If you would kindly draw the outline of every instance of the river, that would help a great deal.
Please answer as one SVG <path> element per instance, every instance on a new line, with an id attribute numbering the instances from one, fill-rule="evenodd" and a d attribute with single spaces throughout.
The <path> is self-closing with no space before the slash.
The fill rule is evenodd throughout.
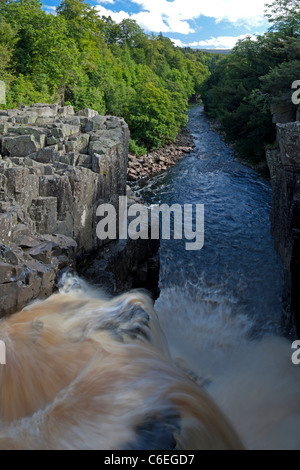
<path id="1" fill-rule="evenodd" d="M 161 294 L 155 305 L 173 357 L 197 374 L 199 382 L 206 387 L 233 422 L 249 447 L 274 447 L 275 440 L 278 447 L 288 448 L 294 444 L 290 432 L 284 437 L 283 426 L 294 419 L 292 427 L 299 434 L 299 416 L 291 416 L 284 402 L 294 398 L 298 404 L 299 377 L 291 363 L 290 343 L 280 338 L 281 332 L 283 282 L 283 264 L 274 249 L 274 243 L 270 233 L 271 185 L 255 171 L 235 160 L 233 151 L 211 127 L 202 107 L 196 106 L 190 110 L 188 127 L 194 138 L 196 146 L 192 154 L 183 158 L 171 169 L 163 174 L 135 185 L 133 189 L 142 196 L 146 204 L 205 204 L 205 244 L 201 251 L 187 251 L 183 240 L 162 240 L 160 251 L 161 268 L 160 277 Z M 269 417 L 274 421 L 272 431 L 266 432 Z M 288 385 L 290 397 L 285 389 Z"/>
<path id="2" fill-rule="evenodd" d="M 166 173 L 142 183 L 134 188 L 143 198 L 147 204 L 205 204 L 205 241 L 203 249 L 198 251 L 187 251 L 183 240 L 162 240 L 160 253 L 161 263 L 160 286 L 162 292 L 156 308 L 161 310 L 161 320 L 169 324 L 169 318 L 165 318 L 164 303 L 172 312 L 172 322 L 184 323 L 190 325 L 189 336 L 206 322 L 219 322 L 224 334 L 229 330 L 234 342 L 249 334 L 253 337 L 264 336 L 268 333 L 279 333 L 282 313 L 283 271 L 281 260 L 274 250 L 269 221 L 272 200 L 271 185 L 253 170 L 234 160 L 234 153 L 211 127 L 201 107 L 197 106 L 190 110 L 188 127 L 195 140 L 196 147 L 193 153 L 179 161 L 176 166 Z M 180 336 L 183 329 L 179 328 Z"/>
<path id="3" fill-rule="evenodd" d="M 139 183 L 134 189 L 141 194 L 146 204 L 202 204 L 205 210 L 204 247 L 197 251 L 186 251 L 185 240 L 161 240 L 160 295 L 155 304 L 162 333 L 152 304 L 144 293 L 130 292 L 112 299 L 103 292 L 95 274 L 91 285 L 73 274 L 65 273 L 61 281 L 61 293 L 45 301 L 35 302 L 17 315 L 4 319 L 1 325 L 2 343 L 0 378 L 0 449 L 24 449 L 156 449 L 235 448 L 241 447 L 239 440 L 219 411 L 218 406 L 227 417 L 247 449 L 300 449 L 300 369 L 292 361 L 291 342 L 282 336 L 281 330 L 283 281 L 283 266 L 274 249 L 270 231 L 271 185 L 254 171 L 234 160 L 233 152 L 212 128 L 201 107 L 197 106 L 189 111 L 189 128 L 195 139 L 195 151 L 181 160 L 166 173 Z M 198 382 L 214 400 L 216 407 L 193 381 Z M 111 278 L 105 273 L 106 281 L 111 282 Z"/>

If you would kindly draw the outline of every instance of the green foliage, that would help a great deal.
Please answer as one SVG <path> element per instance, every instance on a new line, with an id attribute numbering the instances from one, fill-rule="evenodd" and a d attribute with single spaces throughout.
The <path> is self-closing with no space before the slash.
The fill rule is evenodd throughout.
<path id="1" fill-rule="evenodd" d="M 219 120 L 228 139 L 235 144 L 235 148 L 245 159 L 257 162 L 265 160 L 265 146 L 275 141 L 275 126 L 272 122 L 271 105 L 287 107 L 293 110 L 291 99 L 292 92 L 291 86 L 294 81 L 300 78 L 300 43 L 299 38 L 300 18 L 299 14 L 300 8 L 298 1 L 290 0 L 276 0 L 272 5 L 268 6 L 268 16 L 272 26 L 269 32 L 252 41 L 251 37 L 239 42 L 229 55 L 218 60 L 213 69 L 211 75 L 202 86 L 202 96 L 207 112 L 213 117 Z M 294 111 L 296 117 L 296 107 Z"/>
<path id="2" fill-rule="evenodd" d="M 129 146 L 129 152 L 136 155 L 136 156 L 141 157 L 147 154 L 148 152 L 147 148 L 143 146 L 138 145 L 136 141 L 132 139 L 130 139 Z"/>
<path id="3" fill-rule="evenodd" d="M 5 81 L 8 87 L 11 82 L 13 78 L 12 73 L 12 61 L 14 49 L 15 40 L 16 33 L 13 27 L 1 17 L 0 18 L 0 70 L 0 74 L 1 80 Z"/>
<path id="4" fill-rule="evenodd" d="M 298 0 L 276 0 L 271 4 L 267 4 L 266 14 L 265 14 L 269 21 L 272 25 L 271 30 L 277 31 L 286 36 L 295 37 L 300 36 L 300 5 Z"/>
<path id="5" fill-rule="evenodd" d="M 104 100 L 103 94 L 99 88 L 89 86 L 89 83 L 83 84 L 81 84 L 78 88 L 73 90 L 73 97 L 72 102 L 68 102 L 73 105 L 76 112 L 82 109 L 88 108 L 95 109 L 101 115 L 105 115 L 106 112 L 106 108 Z"/>
<path id="6" fill-rule="evenodd" d="M 125 116 L 129 125 L 134 131 L 134 137 L 138 140 L 147 144 L 152 148 L 156 148 L 161 146 L 169 140 L 175 140 L 178 129 L 172 104 L 169 93 L 165 90 L 160 88 L 150 81 L 140 88 L 140 92 L 135 95 L 135 99 L 130 103 L 128 116 Z"/>
<path id="7" fill-rule="evenodd" d="M 101 115 L 105 113 L 125 117 L 130 126 L 134 143 L 130 143 L 138 154 L 142 154 L 147 148 L 156 147 L 175 139 L 180 127 L 185 125 L 187 121 L 186 113 L 189 98 L 194 94 L 198 94 L 205 79 L 209 76 L 210 56 L 191 50 L 187 52 L 175 47 L 171 40 L 162 36 L 147 36 L 134 20 L 126 19 L 117 25 L 111 18 L 100 17 L 97 10 L 83 0 L 62 0 L 55 15 L 46 14 L 39 0 L 0 1 L 0 78 L 7 83 L 7 107 L 25 105 L 39 101 L 69 103 L 77 110 L 88 107 L 96 109 Z"/>
<path id="8" fill-rule="evenodd" d="M 37 102 L 46 102 L 51 103 L 55 101 L 49 92 L 47 85 L 42 85 L 37 88 L 31 80 L 27 77 L 21 74 L 14 78 L 8 87 L 7 93 L 7 97 L 6 108 L 13 108 L 24 105 L 27 106 Z"/>
<path id="9" fill-rule="evenodd" d="M 293 91 L 291 88 L 291 84 L 296 80 L 294 79 L 300 77 L 300 60 L 290 60 L 290 61 L 281 63 L 276 67 L 270 71 L 266 76 L 260 77 L 261 85 L 261 89 L 263 93 L 267 94 L 271 99 L 272 103 L 278 104 L 285 101 L 289 103 L 291 102 L 291 98 Z"/>
<path id="10" fill-rule="evenodd" d="M 162 35 L 148 36 L 132 19 L 125 19 L 119 25 L 110 18 L 100 17 L 95 9 L 83 0 L 62 0 L 55 15 L 46 14 L 39 0 L 17 0 L 13 1 L 0 1 L 0 80 L 4 80 L 7 86 L 7 107 L 15 107 L 39 101 L 69 103 L 77 110 L 88 107 L 96 109 L 101 115 L 105 113 L 124 117 L 129 124 L 132 136 L 131 151 L 139 155 L 175 139 L 180 128 L 186 124 L 188 101 L 194 95 L 201 95 L 208 113 L 219 120 L 228 137 L 245 158 L 258 161 L 264 158 L 264 147 L 274 141 L 275 127 L 271 120 L 270 107 L 291 102 L 291 83 L 300 78 L 300 5 L 298 0 L 276 0 L 266 7 L 266 15 L 270 22 L 270 31 L 254 40 L 249 37 L 242 41 L 226 56 L 206 53 L 189 48 L 181 49 L 174 46 L 171 40 Z"/>

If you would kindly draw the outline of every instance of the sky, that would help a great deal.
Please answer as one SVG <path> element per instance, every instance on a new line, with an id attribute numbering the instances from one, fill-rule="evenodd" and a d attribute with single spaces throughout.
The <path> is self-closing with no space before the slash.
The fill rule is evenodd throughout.
<path id="1" fill-rule="evenodd" d="M 174 44 L 180 47 L 190 47 L 200 49 L 230 49 L 235 45 L 238 39 L 242 39 L 248 35 L 254 36 L 263 33 L 270 27 L 264 16 L 264 3 L 272 3 L 265 0 L 125 0 L 90 0 L 89 3 L 97 9 L 100 15 L 111 16 L 113 20 L 119 22 L 126 18 L 132 18 L 149 34 L 153 33 L 157 34 L 161 32 L 166 36 L 173 40 Z M 58 0 L 46 0 L 44 8 L 48 13 L 55 12 L 55 5 L 59 4 Z"/>

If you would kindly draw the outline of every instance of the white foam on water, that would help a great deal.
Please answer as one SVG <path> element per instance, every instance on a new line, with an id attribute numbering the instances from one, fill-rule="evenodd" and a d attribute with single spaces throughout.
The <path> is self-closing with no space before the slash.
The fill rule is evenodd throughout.
<path id="1" fill-rule="evenodd" d="M 211 375 L 212 370 L 218 371 L 222 366 L 224 354 L 229 353 L 239 344 L 244 344 L 253 326 L 253 322 L 246 316 L 242 314 L 237 316 L 233 313 L 234 299 L 215 298 L 207 293 L 201 298 L 190 298 L 185 289 L 180 290 L 176 287 L 162 290 L 161 294 L 155 305 L 163 329 L 167 338 L 169 346 L 174 358 L 179 358 L 186 361 L 189 366 L 202 376 L 206 374 Z"/>
<path id="2" fill-rule="evenodd" d="M 248 449 L 300 449 L 300 366 L 293 365 L 291 359 L 292 353 L 291 344 L 288 340 L 271 335 L 259 340 L 250 339 L 253 322 L 245 315 L 236 315 L 236 307 L 234 299 L 228 300 L 211 295 L 204 294 L 203 298 L 194 299 L 186 295 L 186 290 L 173 287 L 164 290 L 155 305 L 174 360 L 184 366 L 187 370 L 191 369 L 200 378 L 199 382 L 205 385 L 208 392 L 233 424 Z"/>
<path id="3" fill-rule="evenodd" d="M 201 289 L 202 294 L 192 295 L 190 285 L 185 285 L 181 290 L 177 287 L 164 288 L 155 305 L 173 360 L 198 379 L 234 426 L 247 449 L 300 449 L 300 366 L 293 365 L 291 359 L 292 354 L 291 343 L 286 339 L 268 333 L 263 339 L 255 340 L 252 334 L 255 322 L 244 314 L 237 314 L 237 300 L 221 294 L 222 290 L 211 288 Z M 80 291 L 94 298 L 103 298 L 103 292 L 91 286 L 77 276 L 67 275 L 62 279 L 61 292 Z"/>

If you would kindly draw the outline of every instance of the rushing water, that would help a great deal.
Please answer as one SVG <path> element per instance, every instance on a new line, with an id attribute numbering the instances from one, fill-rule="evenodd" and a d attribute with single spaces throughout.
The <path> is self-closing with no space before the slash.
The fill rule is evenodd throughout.
<path id="1" fill-rule="evenodd" d="M 205 204 L 205 245 L 201 251 L 185 251 L 185 241 L 161 241 L 160 296 L 155 305 L 158 317 L 148 297 L 135 291 L 113 299 L 76 276 L 64 275 L 60 293 L 43 302 L 38 302 L 1 322 L 1 333 L 7 347 L 7 364 L 0 367 L 0 449 L 52 449 L 57 448 L 136 449 L 211 448 L 240 448 L 240 438 L 248 449 L 300 449 L 300 366 L 293 366 L 291 345 L 287 339 L 281 338 L 280 323 L 282 308 L 283 267 L 274 250 L 270 231 L 271 189 L 269 184 L 250 169 L 234 161 L 233 153 L 211 128 L 200 106 L 190 110 L 189 126 L 196 143 L 195 152 L 182 160 L 171 170 L 136 187 L 148 205 L 156 203 Z M 205 388 L 234 426 L 238 437 L 206 394 L 189 379 L 182 368 Z"/>
<path id="2" fill-rule="evenodd" d="M 282 427 L 276 428 L 276 414 L 280 408 L 284 416 L 283 403 L 287 400 L 284 385 L 295 392 L 294 399 L 299 391 L 299 375 L 295 379 L 296 370 L 290 368 L 290 345 L 279 339 L 282 314 L 283 270 L 281 261 L 274 249 L 274 244 L 270 233 L 271 185 L 253 170 L 236 161 L 233 152 L 212 128 L 201 107 L 197 106 L 190 110 L 188 127 L 194 138 L 196 147 L 192 154 L 182 159 L 168 172 L 136 185 L 134 189 L 141 194 L 146 204 L 205 204 L 205 247 L 199 251 L 186 251 L 184 240 L 162 240 L 160 252 L 161 264 L 160 284 L 161 294 L 155 305 L 173 356 L 197 373 L 204 384 L 232 420 L 250 446 L 263 446 L 292 446 L 290 438 L 284 443 Z M 268 425 L 262 418 L 264 410 L 267 416 L 273 416 L 275 438 L 262 432 Z M 298 414 L 290 428 L 299 431 L 300 423 Z M 285 377 L 285 366 L 279 364 L 285 360 L 291 376 Z M 250 426 L 250 415 L 257 416 L 258 420 Z M 274 401 L 269 409 L 269 397 L 273 394 Z M 249 426 L 244 429 L 245 421 Z"/>
<path id="3" fill-rule="evenodd" d="M 189 114 L 189 129 L 194 137 L 196 146 L 195 150 L 190 156 L 183 159 L 167 173 L 142 183 L 140 191 L 146 203 L 189 204 L 205 204 L 205 245 L 201 251 L 185 251 L 185 242 L 180 240 L 163 240 L 161 248 L 161 270 L 160 285 L 162 292 L 158 307 L 163 303 L 166 293 L 171 289 L 176 290 L 177 294 L 189 302 L 196 301 L 203 312 L 191 319 L 189 310 L 181 313 L 187 321 L 203 322 L 202 315 L 222 313 L 226 320 L 240 319 L 252 326 L 251 334 L 256 336 L 279 331 L 282 309 L 283 269 L 280 260 L 274 249 L 270 233 L 271 185 L 251 169 L 234 160 L 233 152 L 210 127 L 201 107 L 194 107 Z"/>

